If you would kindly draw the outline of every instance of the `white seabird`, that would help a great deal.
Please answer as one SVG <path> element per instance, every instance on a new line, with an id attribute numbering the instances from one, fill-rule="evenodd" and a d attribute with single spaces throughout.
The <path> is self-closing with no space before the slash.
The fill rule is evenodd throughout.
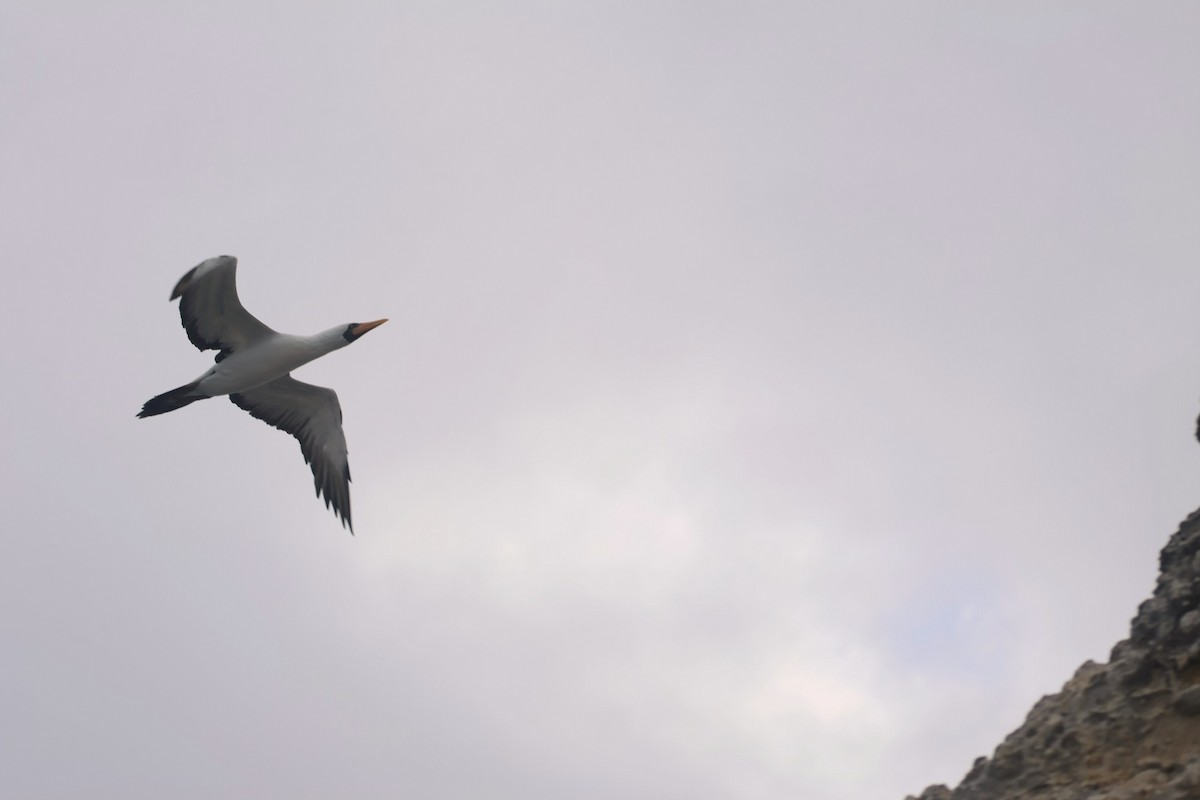
<path id="1" fill-rule="evenodd" d="M 311 465 L 316 492 L 352 532 L 349 486 L 350 477 L 340 404 L 334 390 L 297 381 L 289 375 L 293 369 L 350 344 L 388 319 L 342 325 L 308 337 L 275 332 L 248 312 L 239 301 L 236 286 L 236 257 L 220 256 L 206 260 L 187 272 L 176 285 L 169 299 L 181 298 L 179 309 L 182 323 L 191 342 L 200 350 L 218 350 L 214 366 L 192 382 L 147 400 L 137 417 L 148 417 L 173 411 L 198 400 L 224 395 L 251 415 L 298 438 L 305 460 Z"/>

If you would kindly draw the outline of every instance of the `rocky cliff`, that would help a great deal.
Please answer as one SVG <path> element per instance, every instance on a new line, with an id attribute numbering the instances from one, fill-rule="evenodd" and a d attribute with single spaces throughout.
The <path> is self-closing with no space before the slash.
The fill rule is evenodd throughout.
<path id="1" fill-rule="evenodd" d="M 1160 572 L 1153 596 L 1140 605 L 1128 638 L 1114 646 L 1108 664 L 1084 663 L 1058 694 L 1046 696 L 1034 705 L 1023 725 L 1007 737 L 990 758 L 979 758 L 956 789 L 931 785 L 914 800 L 1200 800 L 1200 513 L 1190 515 L 1160 553 Z"/>

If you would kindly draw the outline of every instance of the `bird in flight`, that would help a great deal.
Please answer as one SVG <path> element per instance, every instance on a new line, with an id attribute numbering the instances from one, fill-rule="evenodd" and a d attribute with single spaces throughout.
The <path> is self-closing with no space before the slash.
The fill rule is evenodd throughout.
<path id="1" fill-rule="evenodd" d="M 334 390 L 301 382 L 291 377 L 292 370 L 355 341 L 388 319 L 341 325 L 307 337 L 280 333 L 262 323 L 242 306 L 236 290 L 237 258 L 228 255 L 207 259 L 183 275 L 173 290 L 169 300 L 180 298 L 180 318 L 190 340 L 199 350 L 218 350 L 214 366 L 192 382 L 147 400 L 137 417 L 144 418 L 176 410 L 196 401 L 223 395 L 251 415 L 297 438 L 306 462 L 311 465 L 316 491 L 353 534 L 349 490 L 350 474 L 340 406 Z"/>

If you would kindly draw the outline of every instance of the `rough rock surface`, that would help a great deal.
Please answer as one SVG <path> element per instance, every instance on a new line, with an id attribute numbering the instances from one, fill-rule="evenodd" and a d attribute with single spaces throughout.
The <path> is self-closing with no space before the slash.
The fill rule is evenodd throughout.
<path id="1" fill-rule="evenodd" d="M 991 758 L 979 757 L 956 789 L 931 785 L 913 800 L 1200 800 L 1200 514 L 1199 510 L 1188 517 L 1160 553 L 1160 573 L 1153 596 L 1141 604 L 1131 624 L 1130 637 L 1114 646 L 1108 664 L 1084 663 L 1058 694 L 1046 696 L 1035 704 L 1023 724 L 1003 741 Z"/>

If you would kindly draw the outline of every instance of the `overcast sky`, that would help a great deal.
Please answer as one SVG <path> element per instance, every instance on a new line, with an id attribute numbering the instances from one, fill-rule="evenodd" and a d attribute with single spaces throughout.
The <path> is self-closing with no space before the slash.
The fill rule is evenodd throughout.
<path id="1" fill-rule="evenodd" d="M 63 3 L 9 0 L 0 7 L 0 220 L 5 262 L 1 483 L 7 508 L 0 548 L 0 792 L 15 798 L 251 798 L 896 800 L 933 782 L 954 783 L 1086 659 L 1104 660 L 1155 581 L 1157 549 L 1200 499 L 1194 420 L 1200 409 L 1200 82 L 1200 7 L 1191 2 L 955 2 Z M 134 416 L 146 398 L 196 378 L 212 360 L 189 345 L 168 292 L 201 259 L 236 254 L 242 301 L 269 326 L 299 334 L 386 316 L 391 323 L 297 375 L 339 391 L 352 458 L 355 538 L 317 500 L 296 442 L 219 399 L 144 421 Z"/>

